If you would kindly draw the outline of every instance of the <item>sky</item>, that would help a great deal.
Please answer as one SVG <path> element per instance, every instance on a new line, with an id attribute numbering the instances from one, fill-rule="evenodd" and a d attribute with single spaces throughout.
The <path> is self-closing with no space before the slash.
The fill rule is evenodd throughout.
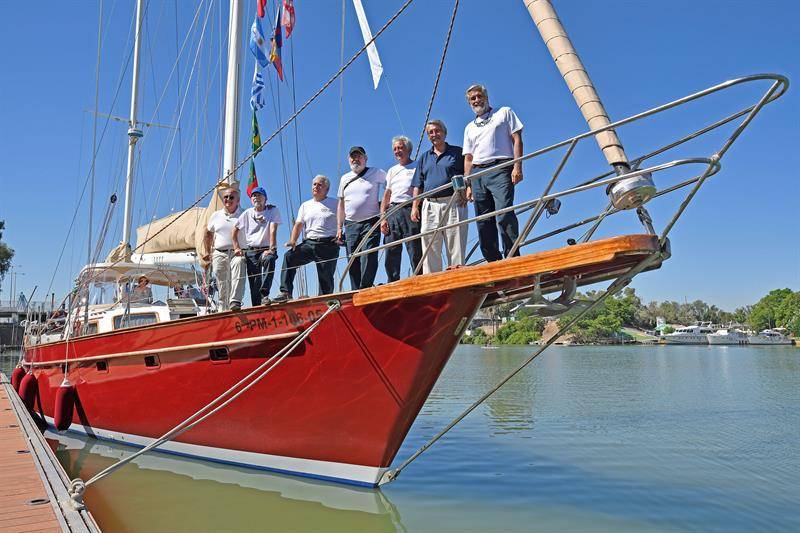
<path id="1" fill-rule="evenodd" d="M 91 223 L 94 249 L 108 211 L 105 240 L 98 246 L 103 257 L 121 238 L 122 201 L 109 212 L 109 196 L 123 194 L 128 125 L 105 117 L 129 115 L 134 1 L 105 0 L 102 5 L 99 79 L 97 75 L 99 2 L 50 3 L 46 14 L 34 3 L 4 2 L 0 36 L 0 123 L 0 220 L 5 220 L 4 241 L 15 250 L 14 271 L 0 286 L 0 299 L 8 299 L 13 278 L 18 292 L 55 293 L 60 300 L 87 259 L 92 148 L 97 145 Z M 767 72 L 783 74 L 797 84 L 800 41 L 796 28 L 800 5 L 791 1 L 740 2 L 711 0 L 659 2 L 655 1 L 559 1 L 555 7 L 614 121 L 734 78 Z M 673 256 L 660 270 L 638 276 L 632 284 L 643 300 L 703 300 L 728 310 L 754 302 L 774 288 L 800 289 L 800 250 L 797 233 L 800 114 L 796 85 L 764 109 L 723 159 L 721 173 L 708 180 L 671 234 Z M 310 194 L 310 181 L 317 172 L 329 176 L 335 185 L 346 168 L 346 147 L 365 145 L 371 166 L 392 166 L 391 137 L 403 133 L 418 143 L 453 7 L 451 0 L 416 0 L 377 41 L 385 76 L 375 91 L 365 54 L 300 115 L 298 122 L 276 137 L 255 160 L 260 182 L 287 219 Z M 146 127 L 138 152 L 133 214 L 135 226 L 190 205 L 217 181 L 221 172 L 221 120 L 228 3 L 149 0 L 144 31 L 140 120 L 159 124 Z M 521 0 L 461 1 L 431 117 L 446 121 L 451 144 L 462 145 L 463 127 L 473 116 L 464 99 L 464 88 L 477 82 L 487 85 L 493 106 L 509 105 L 523 121 L 526 153 L 588 130 Z M 343 37 L 341 1 L 296 0 L 296 28 L 283 47 L 284 83 L 269 70 L 269 104 L 257 114 L 263 140 L 338 70 L 341 52 L 347 61 L 363 44 L 352 2 L 345 1 Z M 753 103 L 769 88 L 766 81 L 741 86 L 618 131 L 629 156 L 643 154 Z M 600 190 L 564 198 L 561 213 L 537 224 L 534 236 L 600 212 L 607 200 Z M 608 170 L 592 139 L 580 143 L 556 184 L 559 191 Z M 564 151 L 526 162 L 516 199 L 538 197 Z M 714 154 L 733 129 L 728 126 L 651 161 L 657 163 Z M 244 53 L 239 158 L 248 154 L 250 114 L 247 105 L 254 58 Z M 363 0 L 374 33 L 404 3 L 397 0 Z M 642 232 L 634 214 L 627 211 L 602 224 L 597 236 Z M 673 194 L 649 204 L 657 230 L 663 227 L 683 198 Z M 655 174 L 656 183 L 663 188 L 702 170 L 697 166 Z M 560 247 L 578 231 L 545 241 L 538 249 Z M 246 35 L 255 6 L 246 0 Z M 288 237 L 288 224 L 279 229 L 280 243 Z"/>

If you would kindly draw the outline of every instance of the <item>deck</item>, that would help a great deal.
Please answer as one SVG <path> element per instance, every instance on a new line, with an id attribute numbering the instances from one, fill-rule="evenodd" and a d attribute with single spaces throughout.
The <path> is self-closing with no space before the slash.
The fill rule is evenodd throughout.
<path id="1" fill-rule="evenodd" d="M 80 512 L 64 509 L 57 502 L 66 496 L 65 474 L 47 446 L 5 375 L 0 372 L 0 533 L 25 532 L 100 531 L 87 511 Z"/>

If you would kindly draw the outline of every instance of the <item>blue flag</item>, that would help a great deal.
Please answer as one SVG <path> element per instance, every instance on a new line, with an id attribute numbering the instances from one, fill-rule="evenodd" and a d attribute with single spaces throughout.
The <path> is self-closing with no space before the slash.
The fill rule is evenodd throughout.
<path id="1" fill-rule="evenodd" d="M 258 17 L 255 17 L 251 30 L 249 47 L 255 58 L 257 63 L 262 67 L 266 67 L 269 62 L 266 46 L 267 43 Z"/>
<path id="2" fill-rule="evenodd" d="M 255 66 L 251 90 L 250 104 L 253 110 L 255 111 L 259 110 L 265 106 L 265 89 L 264 76 L 258 65 Z"/>

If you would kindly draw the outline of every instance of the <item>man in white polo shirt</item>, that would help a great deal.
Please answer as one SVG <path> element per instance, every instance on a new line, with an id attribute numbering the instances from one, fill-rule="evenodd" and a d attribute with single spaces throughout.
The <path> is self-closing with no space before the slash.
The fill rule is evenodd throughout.
<path id="1" fill-rule="evenodd" d="M 277 257 L 277 226 L 282 222 L 280 211 L 276 205 L 267 204 L 267 197 L 265 189 L 261 187 L 255 187 L 250 194 L 253 207 L 245 210 L 239 217 L 233 231 L 234 251 L 236 255 L 244 255 L 252 305 L 265 305 L 269 303 L 269 294 L 272 283 Z M 237 244 L 240 231 L 244 236 L 246 248 L 242 249 Z"/>
<path id="2" fill-rule="evenodd" d="M 235 188 L 227 188 L 222 191 L 223 209 L 217 211 L 210 217 L 204 239 L 204 248 L 207 254 L 202 258 L 206 261 L 211 261 L 219 292 L 219 308 L 223 311 L 241 309 L 241 305 L 244 289 L 245 257 L 234 254 L 234 242 L 232 238 L 233 230 L 241 212 L 239 205 L 239 191 Z M 241 233 L 236 246 L 241 247 L 245 245 Z"/>
<path id="3" fill-rule="evenodd" d="M 399 162 L 387 171 L 386 178 L 386 187 L 381 205 L 381 216 L 404 202 L 408 202 L 382 221 L 381 230 L 384 235 L 384 244 L 388 244 L 420 233 L 420 223 L 411 219 L 412 181 L 417 164 L 409 158 L 413 148 L 413 144 L 407 136 L 397 136 L 392 139 L 392 148 L 395 159 Z M 388 281 L 393 282 L 399 280 L 402 260 L 402 247 L 398 245 L 387 249 L 386 248 L 385 265 Z M 411 263 L 413 273 L 422 257 L 422 250 L 419 238 L 405 243 L 405 247 Z"/>
<path id="4" fill-rule="evenodd" d="M 299 267 L 311 262 L 315 262 L 318 276 L 319 294 L 331 294 L 334 290 L 334 276 L 339 250 L 339 242 L 337 238 L 337 217 L 338 201 L 334 198 L 329 198 L 330 181 L 325 175 L 317 175 L 312 182 L 312 199 L 305 202 L 299 208 L 296 221 L 292 228 L 289 241 L 285 244 L 289 249 L 284 256 L 282 268 L 280 294 L 273 300 L 277 302 L 289 300 L 292 295 L 294 278 Z M 298 245 L 297 241 L 303 231 L 306 237 Z"/>
<path id="5" fill-rule="evenodd" d="M 371 227 L 378 221 L 381 201 L 386 182 L 386 174 L 382 169 L 366 167 L 368 158 L 363 147 L 354 145 L 348 152 L 351 171 L 342 176 L 338 190 L 339 205 L 337 210 L 338 238 L 344 236 L 348 257 L 352 255 Z M 373 252 L 359 257 L 353 263 L 348 272 L 352 291 L 373 286 L 378 264 L 377 253 Z M 380 242 L 380 231 L 374 231 L 361 251 L 379 246 Z"/>
<path id="6" fill-rule="evenodd" d="M 469 175 L 523 155 L 522 122 L 509 107 L 492 108 L 489 103 L 488 91 L 484 86 L 475 84 L 469 87 L 466 93 L 467 101 L 477 117 L 465 127 L 463 148 L 465 177 Z M 521 161 L 511 165 L 482 176 L 475 180 L 467 190 L 467 197 L 474 199 L 476 215 L 480 215 L 514 205 L 514 186 L 523 179 Z M 477 222 L 481 251 L 486 261 L 496 261 L 507 255 L 519 234 L 518 221 L 515 213 L 511 211 L 495 217 L 491 217 Z M 499 251 L 498 228 L 502 239 L 503 255 Z"/>

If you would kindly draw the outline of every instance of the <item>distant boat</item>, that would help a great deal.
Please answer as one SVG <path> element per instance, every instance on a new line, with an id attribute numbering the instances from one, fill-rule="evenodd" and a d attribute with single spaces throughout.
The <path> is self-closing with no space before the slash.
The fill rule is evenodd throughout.
<path id="1" fill-rule="evenodd" d="M 748 345 L 748 337 L 747 333 L 735 328 L 723 328 L 707 335 L 708 344 L 713 345 Z"/>
<path id="2" fill-rule="evenodd" d="M 678 328 L 675 332 L 661 336 L 664 342 L 670 344 L 709 344 L 708 335 L 714 333 L 709 323 L 700 323 L 695 325 Z"/>
<path id="3" fill-rule="evenodd" d="M 783 328 L 777 328 L 775 329 L 768 329 L 764 330 L 757 335 L 752 335 L 748 337 L 749 344 L 758 345 L 792 345 L 792 340 L 783 332 L 787 331 Z"/>

